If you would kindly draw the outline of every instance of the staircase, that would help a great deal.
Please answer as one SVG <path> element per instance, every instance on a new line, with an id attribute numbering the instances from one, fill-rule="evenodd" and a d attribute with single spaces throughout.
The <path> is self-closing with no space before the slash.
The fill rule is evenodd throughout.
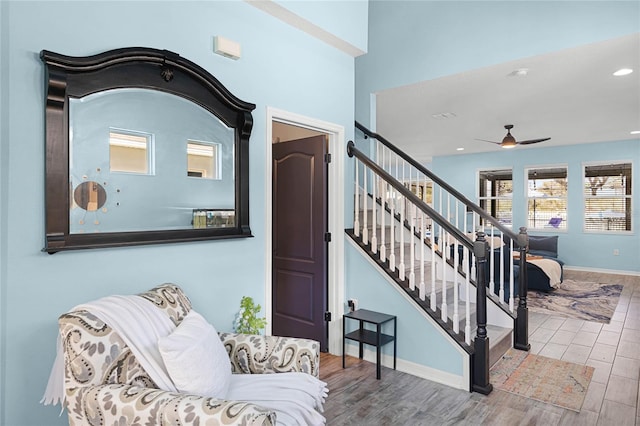
<path id="1" fill-rule="evenodd" d="M 355 161 L 354 200 L 354 228 L 345 230 L 364 254 L 374 261 L 381 273 L 385 274 L 445 331 L 453 344 L 458 345 L 467 353 L 472 373 L 470 389 L 487 395 L 493 389 L 489 381 L 489 368 L 511 347 L 528 350 L 526 294 L 526 274 L 517 276 L 518 265 L 526 261 L 527 234 L 524 227 L 516 234 L 382 137 L 355 123 L 362 137 L 358 149 L 353 142 L 349 142 L 348 153 Z M 514 263 L 512 253 L 519 250 L 520 258 Z"/>

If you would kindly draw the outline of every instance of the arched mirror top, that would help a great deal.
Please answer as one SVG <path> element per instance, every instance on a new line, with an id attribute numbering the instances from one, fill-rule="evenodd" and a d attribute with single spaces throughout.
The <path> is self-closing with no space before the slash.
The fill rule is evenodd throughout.
<path id="1" fill-rule="evenodd" d="M 46 242 L 44 251 L 51 253 L 63 250 L 191 241 L 250 236 L 248 203 L 248 144 L 252 126 L 252 111 L 256 105 L 239 100 L 206 70 L 170 51 L 146 48 L 123 48 L 85 57 L 73 57 L 42 50 L 41 57 L 46 69 Z"/>

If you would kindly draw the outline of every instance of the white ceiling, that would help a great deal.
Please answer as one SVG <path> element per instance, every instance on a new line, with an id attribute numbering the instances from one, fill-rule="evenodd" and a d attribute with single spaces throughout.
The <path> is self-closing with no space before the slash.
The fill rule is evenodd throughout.
<path id="1" fill-rule="evenodd" d="M 640 130 L 640 32 L 625 37 L 523 59 L 379 92 L 377 96 L 376 132 L 420 161 L 425 162 L 436 156 L 501 151 L 500 146 L 474 139 L 501 141 L 506 133 L 504 124 L 514 124 L 512 135 L 518 140 L 551 137 L 551 140 L 537 144 L 518 146 L 515 150 L 597 142 L 640 139 L 640 135 L 631 135 L 631 131 Z M 621 68 L 631 68 L 635 71 L 628 76 L 616 77 L 611 74 Z M 530 70 L 525 77 L 508 76 L 513 71 L 522 68 Z M 456 117 L 434 119 L 433 114 L 454 113 Z M 461 146 L 465 151 L 456 151 Z"/>

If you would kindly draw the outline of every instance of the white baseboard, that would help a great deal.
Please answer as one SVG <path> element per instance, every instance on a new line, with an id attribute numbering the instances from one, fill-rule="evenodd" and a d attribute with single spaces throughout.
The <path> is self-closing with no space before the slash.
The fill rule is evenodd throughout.
<path id="1" fill-rule="evenodd" d="M 563 268 L 564 270 L 582 272 L 590 272 L 608 274 L 623 275 L 636 276 L 640 276 L 640 271 L 633 271 L 613 270 L 609 269 L 595 268 L 575 266 L 569 266 L 565 265 Z"/>
<path id="2" fill-rule="evenodd" d="M 469 380 L 464 377 L 425 366 L 401 359 L 396 358 L 396 370 L 421 378 L 462 390 L 470 391 L 469 385 Z M 375 364 L 376 360 L 376 352 L 371 349 L 365 348 L 363 356 L 364 360 Z M 393 368 L 393 356 L 385 354 L 381 354 L 381 365 L 385 367 Z M 348 344 L 346 347 L 346 354 L 358 358 L 358 345 Z M 384 378 L 384 371 L 381 371 L 381 377 Z"/>

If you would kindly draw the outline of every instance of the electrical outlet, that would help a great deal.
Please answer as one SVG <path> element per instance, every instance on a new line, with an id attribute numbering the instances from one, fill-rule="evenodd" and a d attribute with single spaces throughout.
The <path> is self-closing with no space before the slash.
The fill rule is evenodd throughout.
<path id="1" fill-rule="evenodd" d="M 613 253 L 614 256 L 618 256 L 619 254 L 619 249 L 615 249 L 614 248 Z"/>
<path id="2" fill-rule="evenodd" d="M 348 305 L 350 309 L 350 312 L 352 312 L 358 309 L 358 300 L 356 299 L 348 299 Z"/>

